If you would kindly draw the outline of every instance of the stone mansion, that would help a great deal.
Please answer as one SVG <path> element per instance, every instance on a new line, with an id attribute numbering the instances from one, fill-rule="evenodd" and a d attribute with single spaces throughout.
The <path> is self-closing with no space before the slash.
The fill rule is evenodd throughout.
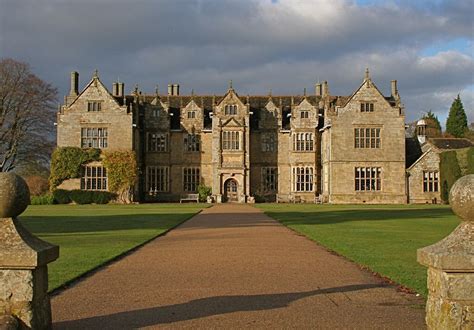
<path id="1" fill-rule="evenodd" d="M 360 86 L 349 96 L 330 95 L 328 83 L 316 84 L 314 92 L 296 96 L 271 95 L 261 96 L 241 96 L 230 83 L 225 95 L 179 95 L 179 84 L 168 85 L 168 94 L 143 95 L 136 87 L 130 95 L 124 94 L 124 83 L 114 82 L 111 93 L 101 81 L 96 72 L 88 84 L 79 92 L 79 73 L 71 72 L 71 89 L 57 116 L 57 147 L 73 146 L 87 148 L 134 150 L 137 156 L 139 175 L 134 194 L 136 201 L 178 201 L 181 195 L 196 192 L 199 185 L 210 186 L 215 202 L 250 202 L 255 201 L 353 203 L 408 203 L 405 152 L 405 115 L 395 80 L 391 82 L 391 95 L 385 97 L 374 84 L 367 70 Z M 65 182 L 59 188 L 76 189 L 107 190 L 107 174 L 100 162 L 85 165 L 83 177 Z"/>

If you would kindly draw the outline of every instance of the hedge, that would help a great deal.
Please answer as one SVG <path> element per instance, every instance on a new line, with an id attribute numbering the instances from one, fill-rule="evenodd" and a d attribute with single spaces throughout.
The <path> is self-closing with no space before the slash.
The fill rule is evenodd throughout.
<path id="1" fill-rule="evenodd" d="M 444 202 L 449 203 L 449 192 L 452 186 L 457 179 L 461 177 L 461 169 L 458 162 L 457 155 L 456 151 L 448 151 L 440 153 L 440 168 L 441 190 L 441 197 Z"/>
<path id="2" fill-rule="evenodd" d="M 114 194 L 109 192 L 103 191 L 72 190 L 71 191 L 59 189 L 53 191 L 54 201 L 59 204 L 67 204 L 73 202 L 77 204 L 93 204 L 91 203 L 100 204 L 106 204 L 113 200 L 117 196 Z"/>
<path id="3" fill-rule="evenodd" d="M 88 149 L 83 149 L 76 147 L 59 147 L 61 148 L 56 148 L 52 155 L 51 164 L 51 169 L 49 182 L 50 184 L 50 190 L 54 190 L 57 186 L 65 180 L 73 178 L 79 178 L 82 173 L 82 165 L 89 162 L 100 160 L 100 149 L 96 149 L 92 148 Z"/>
<path id="4" fill-rule="evenodd" d="M 55 203 L 55 201 L 54 197 L 51 193 L 47 193 L 39 196 L 31 196 L 31 200 L 30 205 L 51 205 Z"/>

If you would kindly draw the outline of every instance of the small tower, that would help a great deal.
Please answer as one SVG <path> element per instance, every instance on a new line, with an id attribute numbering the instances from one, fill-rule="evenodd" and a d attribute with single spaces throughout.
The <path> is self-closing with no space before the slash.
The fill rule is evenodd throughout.
<path id="1" fill-rule="evenodd" d="M 420 119 L 417 123 L 416 128 L 416 132 L 419 143 L 422 144 L 426 142 L 426 123 L 424 119 Z"/>

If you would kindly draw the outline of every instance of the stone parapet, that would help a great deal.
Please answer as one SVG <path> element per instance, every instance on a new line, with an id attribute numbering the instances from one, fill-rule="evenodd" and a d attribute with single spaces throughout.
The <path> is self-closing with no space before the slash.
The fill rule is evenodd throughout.
<path id="1" fill-rule="evenodd" d="M 426 309 L 426 322 L 429 329 L 474 329 L 474 175 L 469 175 L 459 179 L 453 186 L 450 193 L 450 203 L 454 213 L 460 217 L 463 221 L 451 234 L 439 242 L 427 247 L 418 250 L 418 262 L 428 267 L 428 288 L 429 294 Z"/>
<path id="2" fill-rule="evenodd" d="M 25 182 L 19 177 L 12 173 L 0 173 L 0 329 L 12 329 L 16 327 L 24 328 L 43 329 L 51 328 L 51 316 L 50 301 L 47 294 L 48 284 L 47 264 L 58 258 L 59 248 L 39 239 L 28 232 L 20 223 L 16 217 L 24 211 L 29 203 L 29 191 Z"/>

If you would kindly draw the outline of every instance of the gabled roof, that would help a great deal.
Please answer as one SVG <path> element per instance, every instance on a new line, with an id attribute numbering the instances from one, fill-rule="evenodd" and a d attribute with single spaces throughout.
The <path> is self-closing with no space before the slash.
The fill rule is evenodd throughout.
<path id="1" fill-rule="evenodd" d="M 108 94 L 110 98 L 114 100 L 118 106 L 122 106 L 124 104 L 120 104 L 116 97 L 113 96 L 109 91 L 106 86 L 102 83 L 97 74 L 97 72 L 96 71 L 93 77 L 89 83 L 88 83 L 74 100 L 71 104 L 68 105 L 68 107 L 72 106 L 84 93 L 95 81 L 103 87 Z"/>
<path id="2" fill-rule="evenodd" d="M 390 106 L 394 106 L 395 105 L 395 101 L 392 96 L 386 98 L 383 94 L 372 81 L 368 74 L 368 68 L 366 72 L 366 77 L 360 85 L 345 102 L 341 106 L 341 107 L 345 107 L 347 105 L 366 83 L 370 84 Z"/>
<path id="3" fill-rule="evenodd" d="M 450 150 L 457 149 L 466 148 L 474 146 L 474 145 L 470 140 L 463 138 L 430 138 L 429 140 L 428 138 L 428 143 L 432 144 L 434 146 L 438 149 L 445 150 Z"/>

